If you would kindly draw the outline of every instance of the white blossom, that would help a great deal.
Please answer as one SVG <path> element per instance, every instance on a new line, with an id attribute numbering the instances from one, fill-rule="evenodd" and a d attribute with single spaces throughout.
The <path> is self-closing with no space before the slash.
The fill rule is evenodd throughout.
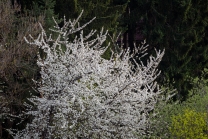
<path id="1" fill-rule="evenodd" d="M 111 59 L 107 60 L 101 57 L 107 48 L 101 46 L 106 39 L 107 32 L 101 31 L 97 36 L 93 38 L 95 31 L 91 31 L 88 35 L 84 36 L 83 29 L 88 23 L 80 27 L 78 21 L 81 16 L 78 19 L 73 21 L 64 19 L 64 23 L 63 27 L 59 27 L 57 22 L 54 31 L 60 35 L 54 41 L 51 36 L 48 39 L 44 29 L 37 39 L 31 38 L 35 41 L 27 43 L 35 44 L 45 52 L 45 56 L 38 55 L 37 65 L 41 68 L 41 82 L 36 82 L 39 86 L 38 90 L 42 95 L 42 97 L 33 97 L 29 99 L 34 106 L 28 109 L 26 115 L 33 115 L 33 120 L 25 126 L 26 128 L 14 134 L 14 138 L 33 139 L 46 139 L 59 138 L 63 139 L 90 138 L 103 138 L 101 139 L 118 138 L 126 139 L 128 138 L 137 139 L 141 135 L 145 133 L 149 123 L 149 114 L 154 108 L 158 97 L 161 92 L 155 80 L 159 74 L 157 67 L 165 51 L 156 51 L 156 57 L 151 56 L 147 61 L 146 65 L 141 62 L 134 59 L 134 55 L 130 54 L 129 50 L 118 53 L 113 53 Z M 146 43 L 137 49 L 134 53 L 146 54 Z M 81 34 L 75 37 L 73 41 L 69 41 L 69 36 L 75 33 Z"/>

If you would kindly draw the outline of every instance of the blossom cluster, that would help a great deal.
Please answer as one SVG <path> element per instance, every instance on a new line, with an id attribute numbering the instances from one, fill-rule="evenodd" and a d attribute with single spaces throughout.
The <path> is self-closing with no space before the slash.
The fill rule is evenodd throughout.
<path id="1" fill-rule="evenodd" d="M 37 90 L 41 95 L 41 97 L 33 97 L 29 99 L 32 105 L 27 104 L 28 108 L 26 114 L 33 117 L 31 123 L 28 123 L 24 129 L 15 133 L 14 138 L 34 139 L 43 138 L 94 138 L 138 138 L 139 135 L 144 134 L 149 120 L 149 114 L 154 108 L 161 91 L 155 81 L 160 72 L 156 69 L 164 54 L 164 51 L 156 51 L 155 57 L 150 56 L 146 63 L 134 58 L 135 54 L 145 55 L 148 46 L 145 43 L 136 49 L 133 54 L 128 50 L 124 50 L 118 53 L 112 53 L 110 60 L 102 58 L 102 54 L 106 51 L 107 47 L 102 46 L 108 34 L 102 30 L 97 36 L 93 35 L 97 32 L 92 30 L 88 35 L 84 35 L 84 27 L 92 21 L 92 20 L 82 26 L 78 23 L 81 14 L 76 20 L 64 20 L 64 24 L 61 28 L 57 23 L 53 31 L 59 35 L 55 40 L 50 35 L 48 38 L 43 28 L 37 40 L 32 37 L 33 41 L 28 43 L 37 45 L 45 54 L 38 54 L 38 59 L 37 63 L 40 68 L 41 80 L 35 81 L 38 86 Z M 75 36 L 73 40 L 68 39 Z"/>

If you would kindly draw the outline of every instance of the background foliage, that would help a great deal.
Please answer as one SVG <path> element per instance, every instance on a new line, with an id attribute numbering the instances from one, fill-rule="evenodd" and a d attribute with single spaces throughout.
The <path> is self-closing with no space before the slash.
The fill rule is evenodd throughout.
<path id="1" fill-rule="evenodd" d="M 200 139 L 207 139 L 208 137 L 207 130 L 208 132 L 207 119 L 207 113 L 202 113 L 194 111 L 195 110 L 185 109 L 183 113 L 175 116 L 172 116 L 172 123 L 170 128 L 171 136 L 172 134 L 173 138 L 187 139 L 193 139 L 191 138 Z"/>
<path id="2" fill-rule="evenodd" d="M 165 84 L 169 86 L 173 85 L 178 91 L 177 99 L 185 100 L 188 96 L 189 90 L 193 88 L 193 80 L 197 77 L 201 77 L 203 74 L 204 68 L 207 68 L 208 60 L 207 54 L 208 52 L 208 48 L 207 44 L 208 38 L 208 18 L 207 14 L 208 10 L 208 0 L 198 0 L 200 1 L 192 0 L 172 0 L 168 1 L 160 0 L 153 0 L 149 1 L 143 0 L 131 0 L 128 5 L 130 12 L 126 16 L 126 23 L 129 27 L 128 29 L 130 33 L 134 32 L 138 22 L 140 21 L 139 26 L 143 36 L 144 36 L 153 48 L 166 48 L 166 53 L 160 67 L 163 73 L 158 81 L 164 85 Z M 131 45 L 132 46 L 132 42 L 128 43 Z M 136 41 L 132 39 L 131 41 Z"/>
<path id="3" fill-rule="evenodd" d="M 26 100 L 31 94 L 38 95 L 33 89 L 34 85 L 31 79 L 38 79 L 38 68 L 36 64 L 36 54 L 39 49 L 32 47 L 28 47 L 28 45 L 25 41 L 23 37 L 26 35 L 32 34 L 35 36 L 37 36 L 39 29 L 38 21 L 44 24 L 43 17 L 44 16 L 34 17 L 29 13 L 20 14 L 21 12 L 21 7 L 16 3 L 13 5 L 11 5 L 10 1 L 5 0 L 1 0 L 0 3 L 0 59 L 1 63 L 0 68 L 0 138 L 10 138 L 6 131 L 7 128 L 16 127 L 17 121 L 10 121 L 10 116 L 5 116 L 4 113 L 7 112 L 16 115 L 20 113 L 24 108 L 23 104 Z"/>
<path id="4" fill-rule="evenodd" d="M 187 110 L 193 111 L 196 113 L 198 113 L 198 118 L 203 117 L 203 115 L 205 112 L 207 117 L 208 111 L 208 95 L 207 90 L 208 92 L 208 87 L 203 83 L 207 81 L 205 81 L 201 80 L 198 86 L 197 86 L 192 90 L 190 90 L 190 94 L 193 94 L 191 93 L 195 92 L 193 96 L 188 98 L 187 100 L 183 102 L 177 101 L 171 101 L 171 100 L 167 102 L 163 101 L 161 101 L 158 105 L 157 109 L 155 109 L 152 119 L 152 124 L 150 127 L 151 135 L 152 136 L 148 138 L 155 137 L 160 138 L 164 138 L 164 139 L 173 137 L 169 129 L 170 129 L 171 125 L 173 122 L 172 117 L 177 117 L 178 115 L 182 115 L 182 117 L 184 117 L 184 111 Z M 188 122 L 186 118 L 183 118 L 182 118 L 180 123 L 178 126 L 179 129 L 182 125 L 183 127 L 183 122 Z M 192 128 L 188 125 L 191 124 L 191 123 L 190 120 L 186 128 Z M 184 130 L 182 129 L 178 132 L 182 133 Z M 200 128 L 203 128 L 203 126 L 200 126 Z M 191 118 L 191 117 L 192 116 L 188 117 Z M 195 121 L 198 122 L 200 121 Z"/>

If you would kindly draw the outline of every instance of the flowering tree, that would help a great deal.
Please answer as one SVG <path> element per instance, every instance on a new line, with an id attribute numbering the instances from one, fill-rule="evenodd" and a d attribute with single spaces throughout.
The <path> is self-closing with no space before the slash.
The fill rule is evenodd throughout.
<path id="1" fill-rule="evenodd" d="M 54 41 L 51 36 L 48 39 L 45 32 L 42 28 L 42 32 L 37 39 L 33 39 L 33 43 L 27 42 L 36 45 L 44 51 L 44 57 L 39 54 L 37 63 L 41 70 L 41 81 L 35 81 L 38 85 L 38 92 L 41 93 L 41 97 L 33 97 L 29 99 L 32 105 L 27 104 L 28 108 L 27 115 L 33 115 L 33 120 L 27 124 L 25 129 L 13 134 L 14 138 L 35 138 L 33 139 L 42 138 L 100 138 L 138 138 L 138 135 L 145 133 L 145 130 L 148 125 L 148 118 L 149 112 L 153 110 L 157 100 L 158 96 L 161 92 L 157 85 L 154 81 L 159 74 L 156 68 L 165 52 L 156 51 L 156 57 L 151 56 L 145 65 L 140 61 L 139 63 L 133 58 L 135 56 L 127 50 L 120 53 L 113 53 L 109 61 L 101 57 L 107 48 L 101 47 L 107 36 L 107 32 L 101 31 L 96 37 L 91 38 L 96 31 L 92 31 L 87 35 L 83 36 L 83 28 L 93 20 L 80 27 L 78 20 L 81 15 L 75 20 L 64 21 L 63 27 L 56 25 L 54 31 L 60 35 Z M 147 45 L 143 45 L 134 51 L 145 56 Z M 69 41 L 70 34 L 80 33 L 80 35 L 75 37 L 73 41 Z"/>

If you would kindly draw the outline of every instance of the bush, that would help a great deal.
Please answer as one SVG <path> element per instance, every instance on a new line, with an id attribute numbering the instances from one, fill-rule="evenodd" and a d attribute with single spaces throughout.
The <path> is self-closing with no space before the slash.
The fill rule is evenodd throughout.
<path id="1" fill-rule="evenodd" d="M 187 109 L 185 109 L 183 114 L 180 114 L 172 117 L 172 124 L 170 128 L 170 130 L 172 134 L 173 138 L 188 139 L 208 139 L 208 135 L 207 133 L 208 129 L 207 124 L 207 114 L 205 113 L 197 112 L 193 110 Z"/>
<path id="2" fill-rule="evenodd" d="M 11 119 L 9 115 L 13 114 L 14 115 L 18 115 L 24 108 L 23 103 L 30 94 L 35 94 L 37 93 L 33 90 L 34 84 L 31 79 L 32 78 L 36 79 L 38 78 L 37 74 L 39 70 L 38 66 L 36 64 L 38 48 L 36 47 L 28 47 L 28 45 L 24 39 L 24 35 L 30 35 L 37 36 L 40 30 L 37 22 L 44 23 L 44 16 L 35 17 L 31 16 L 31 13 L 21 13 L 21 6 L 15 3 L 14 2 L 13 6 L 10 0 L 0 0 L 0 62 L 0 122 L 0 138 L 5 138 L 10 139 L 10 138 L 6 130 L 8 128 L 14 127 L 16 128 L 22 126 L 17 124 L 17 118 L 12 118 L 14 121 L 10 121 Z"/>
<path id="3" fill-rule="evenodd" d="M 64 24 L 61 28 L 57 23 L 54 31 L 60 34 L 58 38 L 54 40 L 47 36 L 44 29 L 36 40 L 31 37 L 34 41 L 28 43 L 36 45 L 44 51 L 45 56 L 38 55 L 37 65 L 41 68 L 41 81 L 36 81 L 38 88 L 36 89 L 40 92 L 41 97 L 34 96 L 28 100 L 34 105 L 27 104 L 26 116 L 31 115 L 35 118 L 26 125 L 25 129 L 17 132 L 14 131 L 12 135 L 18 139 L 23 138 L 100 138 L 104 139 L 115 138 L 123 139 L 130 138 L 138 138 L 138 136 L 144 134 L 149 123 L 149 114 L 154 108 L 161 91 L 155 80 L 159 74 L 157 67 L 164 55 L 164 51 L 156 51 L 155 57 L 151 56 L 145 64 L 136 61 L 133 57 L 134 55 L 129 53 L 129 50 L 112 54 L 110 60 L 102 59 L 102 54 L 108 49 L 101 46 L 106 39 L 108 32 L 101 31 L 94 40 L 92 38 L 95 31 L 91 31 L 87 36 L 83 35 L 83 28 L 93 20 L 81 26 L 78 22 L 81 15 L 75 20 L 64 20 Z M 147 45 L 145 44 L 134 51 L 144 56 L 146 52 Z M 69 37 L 77 34 L 73 41 L 69 41 Z"/>
<path id="4" fill-rule="evenodd" d="M 207 94 L 208 87 L 202 82 L 206 82 L 205 80 L 200 82 L 200 88 L 196 88 L 195 90 L 191 90 L 196 92 L 195 95 L 194 95 L 185 101 L 181 103 L 179 102 L 174 102 L 170 101 L 167 103 L 163 102 L 159 102 L 158 106 L 154 110 L 154 114 L 152 115 L 150 128 L 149 130 L 151 133 L 151 137 L 148 138 L 156 137 L 166 139 L 168 139 L 172 137 L 172 135 L 169 129 L 172 123 L 172 117 L 184 113 L 185 110 L 190 109 L 196 112 L 201 113 L 205 113 L 207 112 L 208 100 L 208 92 Z"/>

